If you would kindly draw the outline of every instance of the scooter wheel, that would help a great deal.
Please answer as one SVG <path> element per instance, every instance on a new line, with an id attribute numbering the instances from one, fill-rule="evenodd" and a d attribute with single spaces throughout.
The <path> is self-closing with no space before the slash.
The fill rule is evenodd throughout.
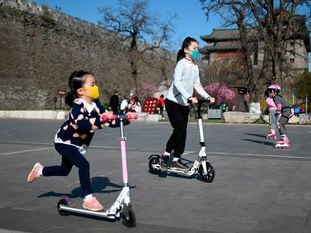
<path id="1" fill-rule="evenodd" d="M 60 205 L 68 206 L 68 204 L 66 200 L 65 199 L 62 199 L 58 202 L 57 207 L 58 213 L 63 216 L 68 216 L 69 214 L 69 213 L 65 211 L 60 209 Z"/>
<path id="2" fill-rule="evenodd" d="M 122 217 L 122 222 L 125 226 L 130 227 L 132 228 L 136 226 L 136 218 L 135 214 L 131 208 L 127 208 L 125 209 L 124 209 Z"/>
<path id="3" fill-rule="evenodd" d="M 155 154 L 149 157 L 149 171 L 153 174 L 160 174 L 161 171 L 160 166 L 161 166 L 160 161 L 160 156 Z"/>
<path id="4" fill-rule="evenodd" d="M 202 164 L 200 166 L 198 171 L 202 180 L 209 183 L 213 182 L 215 175 L 215 171 L 212 165 L 208 163 L 207 164 L 207 174 L 204 174 L 204 170 Z"/>

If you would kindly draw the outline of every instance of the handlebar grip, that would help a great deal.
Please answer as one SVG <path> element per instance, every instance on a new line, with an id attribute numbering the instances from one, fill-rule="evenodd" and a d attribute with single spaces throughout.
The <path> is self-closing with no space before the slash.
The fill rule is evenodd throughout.
<path id="1" fill-rule="evenodd" d="M 104 122 L 109 122 L 116 119 L 118 117 L 115 115 L 103 113 L 101 116 L 101 121 Z"/>
<path id="2" fill-rule="evenodd" d="M 207 99 L 201 99 L 199 100 L 199 104 L 208 103 L 210 103 L 210 99 L 209 98 Z"/>
<path id="3" fill-rule="evenodd" d="M 126 118 L 129 120 L 134 119 L 138 119 L 138 114 L 130 112 L 129 111 L 126 115 Z"/>

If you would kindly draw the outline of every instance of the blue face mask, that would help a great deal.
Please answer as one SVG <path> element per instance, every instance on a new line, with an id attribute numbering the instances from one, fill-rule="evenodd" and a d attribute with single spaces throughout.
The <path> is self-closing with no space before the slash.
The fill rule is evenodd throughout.
<path id="1" fill-rule="evenodd" d="M 197 50 L 192 50 L 191 53 L 191 55 L 194 60 L 198 60 L 199 58 L 199 51 Z"/>

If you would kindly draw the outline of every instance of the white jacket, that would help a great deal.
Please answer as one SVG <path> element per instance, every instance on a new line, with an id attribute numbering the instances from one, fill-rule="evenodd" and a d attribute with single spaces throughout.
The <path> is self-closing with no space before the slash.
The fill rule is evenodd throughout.
<path id="1" fill-rule="evenodd" d="M 190 105 L 186 102 L 193 94 L 193 90 L 195 89 L 197 93 L 205 99 L 208 99 L 210 96 L 203 88 L 200 81 L 199 72 L 198 66 L 191 61 L 184 58 L 179 60 L 175 67 L 172 84 L 171 85 L 166 96 L 166 98 L 173 102 L 177 103 L 184 106 Z"/>

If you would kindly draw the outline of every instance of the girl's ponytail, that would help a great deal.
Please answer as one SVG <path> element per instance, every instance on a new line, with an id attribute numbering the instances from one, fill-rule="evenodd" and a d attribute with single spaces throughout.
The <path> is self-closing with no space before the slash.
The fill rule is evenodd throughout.
<path id="1" fill-rule="evenodd" d="M 177 62 L 183 58 L 185 57 L 185 53 L 183 48 L 179 50 L 177 54 Z"/>
<path id="2" fill-rule="evenodd" d="M 71 90 L 68 92 L 67 93 L 65 98 L 65 102 L 68 106 L 72 107 L 73 105 L 74 99 L 78 98 L 77 97 L 75 91 Z"/>

